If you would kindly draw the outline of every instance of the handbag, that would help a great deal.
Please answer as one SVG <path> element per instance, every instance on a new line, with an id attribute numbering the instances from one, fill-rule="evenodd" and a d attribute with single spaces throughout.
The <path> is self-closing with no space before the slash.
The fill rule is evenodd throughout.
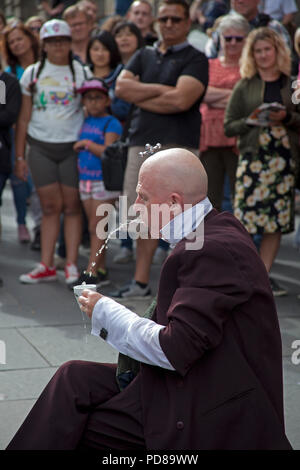
<path id="1" fill-rule="evenodd" d="M 103 182 L 106 190 L 113 191 L 122 191 L 127 160 L 127 154 L 129 143 L 128 134 L 133 106 L 130 111 L 120 139 L 107 146 L 101 155 L 102 170 Z M 105 129 L 109 123 L 109 120 L 106 124 Z"/>

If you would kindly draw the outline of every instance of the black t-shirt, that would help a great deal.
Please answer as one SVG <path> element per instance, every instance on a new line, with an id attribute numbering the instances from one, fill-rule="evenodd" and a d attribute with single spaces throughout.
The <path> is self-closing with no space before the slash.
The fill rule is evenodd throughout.
<path id="1" fill-rule="evenodd" d="M 265 82 L 264 102 L 267 103 L 271 103 L 275 102 L 282 103 L 281 91 L 280 91 L 283 86 L 283 77 L 282 75 L 277 79 L 278 80 Z"/>
<path id="2" fill-rule="evenodd" d="M 1 86 L 0 107 L 0 173 L 9 174 L 11 170 L 11 135 L 10 131 L 12 126 L 17 120 L 21 105 L 22 96 L 19 81 L 12 75 L 5 72 L 0 73 L 0 79 L 3 84 L 4 82 L 5 87 Z"/>
<path id="3" fill-rule="evenodd" d="M 47 2 L 50 4 L 51 8 L 56 8 L 58 5 L 63 4 L 64 6 L 62 13 L 59 15 L 55 15 L 55 18 L 59 18 L 61 17 L 64 10 L 70 6 L 74 5 L 77 1 L 78 0 L 52 0 L 51 2 Z M 39 0 L 39 4 L 40 3 L 44 0 Z"/>
<path id="4" fill-rule="evenodd" d="M 164 145 L 175 145 L 194 148 L 199 148 L 199 143 L 201 116 L 199 110 L 199 106 L 203 97 L 201 97 L 190 109 L 184 112 L 171 114 L 162 114 L 149 112 L 136 107 L 133 113 L 130 129 L 130 146 L 143 146 L 147 143 L 154 144 L 158 142 Z M 158 83 L 171 86 L 175 86 L 179 77 L 183 75 L 191 76 L 202 82 L 202 84 L 207 88 L 208 80 L 208 61 L 205 55 L 189 45 L 178 50 L 170 50 L 163 54 L 155 47 L 146 47 L 137 51 L 126 66 L 126 69 L 130 71 L 135 75 L 139 75 L 141 82 L 146 83 Z"/>

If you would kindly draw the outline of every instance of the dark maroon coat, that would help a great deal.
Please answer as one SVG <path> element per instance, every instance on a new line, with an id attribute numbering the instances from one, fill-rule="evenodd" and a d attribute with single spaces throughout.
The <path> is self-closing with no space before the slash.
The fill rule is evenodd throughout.
<path id="1" fill-rule="evenodd" d="M 185 240 L 179 242 L 163 266 L 160 279 L 157 306 L 153 319 L 167 327 L 160 332 L 160 345 L 176 372 L 143 364 L 141 370 L 142 395 L 145 437 L 148 449 L 289 449 L 290 445 L 284 433 L 282 365 L 282 354 L 281 339 L 276 309 L 266 270 L 248 233 L 233 215 L 213 210 L 204 220 L 204 244 L 202 250 L 185 250 Z"/>

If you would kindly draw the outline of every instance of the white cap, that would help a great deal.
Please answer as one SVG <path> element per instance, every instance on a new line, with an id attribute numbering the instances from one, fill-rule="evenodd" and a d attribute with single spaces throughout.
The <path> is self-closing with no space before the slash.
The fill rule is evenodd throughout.
<path id="1" fill-rule="evenodd" d="M 40 39 L 42 40 L 53 37 L 61 36 L 70 37 L 71 39 L 71 31 L 69 26 L 67 22 L 66 22 L 62 20 L 54 19 L 48 21 L 44 23 L 40 31 Z"/>

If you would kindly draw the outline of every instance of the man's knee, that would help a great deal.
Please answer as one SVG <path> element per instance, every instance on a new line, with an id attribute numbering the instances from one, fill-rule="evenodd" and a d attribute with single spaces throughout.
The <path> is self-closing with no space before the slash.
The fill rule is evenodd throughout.
<path id="1" fill-rule="evenodd" d="M 62 378 L 73 379 L 71 378 L 77 377 L 75 378 L 82 376 L 82 371 L 85 366 L 86 362 L 85 361 L 77 360 L 71 360 L 62 364 L 59 368 L 56 373 L 56 375 Z"/>

